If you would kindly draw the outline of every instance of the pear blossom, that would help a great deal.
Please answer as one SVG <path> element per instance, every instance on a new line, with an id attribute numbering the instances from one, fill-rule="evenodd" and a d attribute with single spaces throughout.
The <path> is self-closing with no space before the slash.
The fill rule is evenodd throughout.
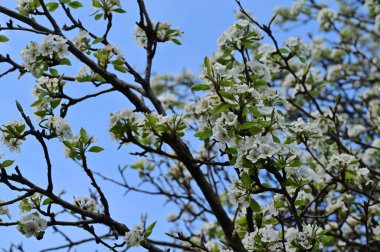
<path id="1" fill-rule="evenodd" d="M 47 122 L 46 123 L 46 127 L 50 130 L 54 132 L 59 136 L 61 140 L 66 139 L 68 139 L 72 137 L 72 132 L 71 127 L 68 121 L 58 116 L 50 116 Z"/>
<path id="2" fill-rule="evenodd" d="M 18 230 L 28 238 L 32 237 L 30 236 L 39 237 L 47 228 L 47 221 L 44 219 L 39 217 L 38 214 L 33 213 L 22 216 L 17 227 Z"/>
<path id="3" fill-rule="evenodd" d="M 132 229 L 129 231 L 125 233 L 124 241 L 130 246 L 132 247 L 136 247 L 140 246 L 140 244 L 144 239 L 144 237 L 142 235 L 142 225 L 134 225 Z"/>
<path id="4" fill-rule="evenodd" d="M 74 200 L 74 204 L 76 205 L 85 211 L 92 212 L 98 212 L 100 208 L 96 201 L 94 199 L 87 197 L 75 197 Z"/>
<path id="5" fill-rule="evenodd" d="M 5 215 L 10 219 L 11 219 L 11 215 L 9 211 L 9 207 L 5 205 L 6 206 L 0 206 L 0 215 Z M 1 199 L 0 200 L 0 204 L 4 203 L 5 201 Z"/>
<path id="6" fill-rule="evenodd" d="M 320 10 L 318 14 L 317 19 L 319 21 L 321 29 L 324 30 L 329 30 L 331 27 L 331 22 L 333 22 L 337 17 L 337 13 L 331 9 L 328 8 L 324 8 Z"/>
<path id="7" fill-rule="evenodd" d="M 19 152 L 24 139 L 20 135 L 24 132 L 25 126 L 21 120 L 14 120 L 16 121 L 11 121 L 3 125 L 3 126 L 0 130 L 2 133 L 1 142 L 5 145 L 13 152 Z"/>

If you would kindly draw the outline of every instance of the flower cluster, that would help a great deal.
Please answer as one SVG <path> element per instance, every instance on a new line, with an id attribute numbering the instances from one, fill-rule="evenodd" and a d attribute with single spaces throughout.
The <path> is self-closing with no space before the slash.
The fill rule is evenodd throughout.
<path id="1" fill-rule="evenodd" d="M 124 68 L 123 66 L 124 62 L 123 58 L 123 54 L 119 49 L 118 47 L 114 45 L 108 44 L 108 45 L 101 49 L 97 50 L 94 54 L 94 55 L 98 60 L 98 64 L 103 67 L 107 67 L 107 65 L 111 63 L 113 64 L 115 69 L 122 72 L 126 72 L 125 66 Z"/>
<path id="2" fill-rule="evenodd" d="M 327 8 L 324 8 L 320 10 L 318 14 L 317 19 L 319 21 L 321 29 L 327 31 L 331 29 L 334 21 L 337 17 L 337 13 L 331 9 Z"/>
<path id="3" fill-rule="evenodd" d="M 72 132 L 71 127 L 68 121 L 58 116 L 50 116 L 45 125 L 47 129 L 48 129 L 52 132 L 53 132 L 62 140 L 66 139 L 70 139 L 72 136 Z"/>
<path id="4" fill-rule="evenodd" d="M 85 81 L 89 75 L 88 74 L 88 68 L 85 66 L 83 66 L 78 72 L 76 77 L 76 81 L 80 82 L 81 81 Z"/>
<path id="5" fill-rule="evenodd" d="M 37 0 L 17 0 L 17 7 L 16 7 L 20 14 L 24 16 L 28 16 L 30 14 L 34 13 L 34 12 L 40 5 L 39 1 Z"/>
<path id="6" fill-rule="evenodd" d="M 12 151 L 18 152 L 20 151 L 20 147 L 23 142 L 26 139 L 23 135 L 25 128 L 25 126 L 20 119 L 16 121 L 12 121 L 5 124 L 3 126 L 0 130 L 2 133 L 1 142 L 5 145 Z"/>
<path id="7" fill-rule="evenodd" d="M 285 42 L 284 40 L 284 45 L 290 49 L 292 53 L 298 53 L 302 55 L 308 50 L 307 46 L 300 38 L 296 37 L 290 37 L 292 38 L 288 38 Z"/>
<path id="8" fill-rule="evenodd" d="M 54 109 L 58 107 L 61 102 L 61 98 L 59 98 L 61 90 L 65 83 L 58 78 L 42 77 L 36 80 L 36 84 L 32 91 L 32 95 L 37 99 L 32 105 L 36 110 L 35 114 L 38 118 L 42 119 L 46 116 L 51 114 Z"/>
<path id="9" fill-rule="evenodd" d="M 164 42 L 171 41 L 179 45 L 181 44 L 178 38 L 182 36 L 183 32 L 181 30 L 172 28 L 172 24 L 167 22 L 161 22 L 156 25 L 157 24 L 153 24 L 153 28 L 154 26 L 156 30 L 155 33 L 156 39 L 154 39 L 158 42 Z M 137 43 L 140 47 L 145 48 L 147 47 L 148 39 L 146 33 L 147 32 L 143 29 L 138 25 L 137 25 L 134 33 L 135 39 Z"/>
<path id="10" fill-rule="evenodd" d="M 257 28 L 252 25 L 248 20 L 241 19 L 233 25 L 229 27 L 227 31 L 222 34 L 218 41 L 220 48 L 224 50 L 239 49 L 240 46 L 243 45 L 247 46 L 254 42 L 262 39 L 261 31 Z"/>
<path id="11" fill-rule="evenodd" d="M 140 225 L 134 225 L 132 229 L 129 231 L 125 233 L 124 241 L 125 241 L 127 245 L 132 247 L 139 246 L 140 244 L 144 239 L 143 235 L 142 234 L 142 226 Z"/>
<path id="12" fill-rule="evenodd" d="M 23 215 L 19 221 L 17 228 L 20 232 L 28 238 L 32 236 L 37 237 L 35 238 L 40 239 L 43 237 L 44 233 L 47 228 L 47 221 L 44 219 L 39 217 L 38 213 L 30 213 L 32 214 Z"/>
<path id="13" fill-rule="evenodd" d="M 88 134 L 85 129 L 81 128 L 80 132 L 78 135 L 74 135 L 71 137 L 63 141 L 64 147 L 64 153 L 67 158 L 75 159 L 78 160 L 82 160 L 83 156 L 86 151 L 93 152 L 99 152 L 103 150 L 104 149 L 98 146 L 94 146 L 90 147 L 96 140 L 95 138 L 89 135 Z M 67 129 L 67 126 L 63 127 Z"/>
<path id="14" fill-rule="evenodd" d="M 250 251 L 262 250 L 266 249 L 269 251 L 282 251 L 283 247 L 280 237 L 280 231 L 276 230 L 273 226 L 268 225 L 259 229 L 254 232 L 248 234 L 243 240 L 245 247 Z M 312 249 L 314 242 L 323 234 L 323 230 L 313 225 L 308 224 L 303 226 L 303 231 L 300 231 L 296 228 L 290 228 L 286 230 L 285 235 L 285 251 L 291 251 L 293 252 L 301 250 Z"/>
<path id="15" fill-rule="evenodd" d="M 90 39 L 88 37 L 89 33 L 87 31 L 83 30 L 81 30 L 73 39 L 72 41 L 75 47 L 76 47 L 82 51 L 87 51 L 89 49 L 89 45 Z"/>
<path id="16" fill-rule="evenodd" d="M 50 67 L 55 65 L 64 64 L 69 64 L 67 59 L 65 57 L 68 53 L 68 48 L 67 39 L 57 35 L 52 35 L 50 34 L 44 38 L 43 44 L 39 44 L 36 42 L 32 42 L 23 49 L 20 54 L 24 61 L 24 67 L 34 75 L 39 76 Z"/>
<path id="17" fill-rule="evenodd" d="M 37 209 L 39 208 L 41 203 L 42 195 L 38 193 L 35 193 L 30 197 L 22 199 L 19 203 L 19 210 L 20 208 L 21 212 L 26 213 L 30 212 L 33 209 Z"/>
<path id="18" fill-rule="evenodd" d="M 111 114 L 110 119 L 110 125 L 109 127 L 112 138 L 116 140 L 120 140 L 128 142 L 130 139 L 134 133 L 134 137 L 140 137 L 140 136 L 146 140 L 152 137 L 152 134 L 159 136 L 163 133 L 170 133 L 180 135 L 184 135 L 184 131 L 186 127 L 183 120 L 180 116 L 176 115 L 167 115 L 165 116 L 157 114 L 152 113 L 148 114 L 144 117 L 140 117 L 137 113 L 127 109 L 126 109 L 121 111 Z"/>
<path id="19" fill-rule="evenodd" d="M 95 200 L 91 198 L 85 197 L 74 198 L 74 204 L 79 207 L 85 211 L 92 212 L 98 212 L 100 208 L 99 207 L 99 206 Z"/>
<path id="20" fill-rule="evenodd" d="M 108 16 L 109 16 L 114 12 L 120 13 L 124 13 L 125 11 L 121 8 L 121 4 L 120 0 L 93 0 L 92 3 L 93 7 L 101 9 L 103 12 L 96 15 L 95 14 L 95 19 L 98 20 L 102 18 L 103 16 L 105 20 Z M 99 11 L 95 12 L 98 13 L 98 12 Z"/>

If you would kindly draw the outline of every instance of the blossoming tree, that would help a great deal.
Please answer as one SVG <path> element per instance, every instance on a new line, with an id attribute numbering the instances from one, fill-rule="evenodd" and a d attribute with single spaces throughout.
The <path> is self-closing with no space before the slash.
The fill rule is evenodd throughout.
<path id="1" fill-rule="evenodd" d="M 169 24 L 152 20 L 143 0 L 137 0 L 140 18 L 135 29 L 136 40 L 146 52 L 146 65 L 143 74 L 136 70 L 109 37 L 114 15 L 126 15 L 119 0 L 93 0 L 91 8 L 95 8 L 94 20 L 107 23 L 105 31 L 89 31 L 75 15 L 77 9 L 90 7 L 76 0 L 19 0 L 12 10 L 0 4 L 0 12 L 10 19 L 0 30 L 39 34 L 42 39 L 28 43 L 20 53 L 24 62 L 18 62 L 10 55 L 0 55 L 0 61 L 10 67 L 0 77 L 17 70 L 21 75 L 29 73 L 35 77 L 36 84 L 32 91 L 35 101 L 32 106 L 35 110 L 33 118 L 25 112 L 21 103 L 16 103 L 21 119 L 3 124 L 1 142 L 12 151 L 19 151 L 22 143 L 30 138 L 36 139 L 44 152 L 47 184 L 30 182 L 15 161 L 0 155 L 0 184 L 4 190 L 16 191 L 20 196 L 0 200 L 0 226 L 16 227 L 23 236 L 41 239 L 51 228 L 59 234 L 60 226 L 72 226 L 86 231 L 92 238 L 74 242 L 69 237 L 61 248 L 71 248 L 92 241 L 112 251 L 123 251 L 129 247 L 140 246 L 149 251 L 183 250 L 188 251 L 377 251 L 380 246 L 380 203 L 379 199 L 380 157 L 380 66 L 379 56 L 380 26 L 380 4 L 377 0 L 339 1 L 330 6 L 315 0 L 296 0 L 290 8 L 278 8 L 271 21 L 263 24 L 252 16 L 238 0 L 235 5 L 239 8 L 238 21 L 220 36 L 215 54 L 205 58 L 199 80 L 186 72 L 177 77 L 152 77 L 152 65 L 160 43 L 172 42 L 179 45 L 182 32 Z M 66 116 L 77 104 L 110 92 L 120 92 L 131 105 L 123 111 L 110 111 L 109 132 L 118 145 L 139 148 L 133 154 L 142 158 L 129 167 L 138 171 L 142 183 L 150 185 L 149 190 L 130 186 L 124 169 L 119 168 L 120 178 L 111 178 L 93 171 L 88 164 L 89 152 L 102 156 L 103 149 L 85 129 L 73 133 Z M 99 179 L 106 180 L 131 191 L 161 196 L 177 207 L 177 213 L 168 216 L 168 223 L 174 223 L 177 231 L 167 232 L 160 241 L 150 239 L 156 223 L 137 223 L 131 228 L 114 218 L 107 197 L 99 183 Z M 65 155 L 81 166 L 91 182 L 93 193 L 87 197 L 77 197 L 70 201 L 54 187 L 53 165 L 47 142 L 57 138 L 65 149 Z M 286 30 L 294 23 L 313 26 L 316 19 L 319 26 L 318 34 L 310 34 L 308 43 L 294 36 L 280 44 L 271 27 L 278 24 Z M 73 82 L 89 82 L 97 91 L 78 98 L 71 97 L 65 89 Z M 75 77 L 66 75 L 64 70 L 71 66 L 71 59 L 77 59 L 83 66 Z M 12 221 L 9 205 L 18 204 L 21 216 Z M 56 11 L 64 12 L 66 20 L 62 23 L 53 17 Z M 0 42 L 9 43 L 8 38 L 0 33 Z M 108 227 L 108 233 L 100 233 L 98 226 Z M 124 80 L 125 75 L 133 76 L 133 84 Z"/>

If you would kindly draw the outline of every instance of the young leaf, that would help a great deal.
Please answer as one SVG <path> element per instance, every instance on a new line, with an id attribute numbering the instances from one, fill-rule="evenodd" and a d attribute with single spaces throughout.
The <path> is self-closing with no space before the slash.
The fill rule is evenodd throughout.
<path id="1" fill-rule="evenodd" d="M 146 231 L 144 235 L 144 238 L 148 238 L 151 234 L 152 233 L 155 226 L 157 222 L 156 220 L 155 222 L 154 222 L 148 226 Z"/>
<path id="2" fill-rule="evenodd" d="M 3 168 L 5 168 L 11 166 L 14 162 L 14 160 L 5 160 L 5 161 L 1 163 L 0 167 Z"/>
<path id="3" fill-rule="evenodd" d="M 66 65 L 71 66 L 71 61 L 68 59 L 66 58 L 64 58 L 60 60 L 60 64 L 62 65 Z"/>
<path id="4" fill-rule="evenodd" d="M 101 6 L 100 2 L 97 0 L 92 0 L 92 3 L 93 7 L 98 8 L 102 7 Z"/>
<path id="5" fill-rule="evenodd" d="M 0 35 L 0 42 L 6 42 L 10 40 L 6 37 L 7 36 L 2 35 Z"/>
<path id="6" fill-rule="evenodd" d="M 253 212 L 260 212 L 261 210 L 261 208 L 258 202 L 252 198 L 251 198 L 250 202 L 250 206 Z"/>
<path id="7" fill-rule="evenodd" d="M 210 78 L 214 77 L 212 75 L 212 71 L 209 58 L 207 57 L 205 57 L 204 60 L 204 64 L 206 68 L 208 77 Z"/>
<path id="8" fill-rule="evenodd" d="M 51 203 L 53 201 L 49 198 L 47 198 L 43 201 L 42 205 L 47 205 Z"/>
<path id="9" fill-rule="evenodd" d="M 89 152 L 93 152 L 96 153 L 100 152 L 104 150 L 105 149 L 99 146 L 94 146 L 90 148 L 89 151 Z"/>
<path id="10" fill-rule="evenodd" d="M 54 12 L 59 6 L 59 4 L 55 2 L 49 2 L 51 3 L 47 3 L 46 6 L 50 12 Z"/>
<path id="11" fill-rule="evenodd" d="M 208 89 L 210 89 L 210 86 L 206 84 L 196 84 L 191 87 L 192 91 L 210 90 Z"/>
<path id="12" fill-rule="evenodd" d="M 83 7 L 82 3 L 81 3 L 78 1 L 72 1 L 74 2 L 70 2 L 68 5 L 73 8 L 76 9 L 82 7 Z"/>

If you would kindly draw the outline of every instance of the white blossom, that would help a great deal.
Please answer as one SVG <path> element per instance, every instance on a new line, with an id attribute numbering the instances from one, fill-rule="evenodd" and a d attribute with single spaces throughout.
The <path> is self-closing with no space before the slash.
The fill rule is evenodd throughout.
<path id="1" fill-rule="evenodd" d="M 21 138 L 19 134 L 23 133 L 25 127 L 21 120 L 16 120 L 18 121 L 11 121 L 3 125 L 2 129 L 1 127 L 0 129 L 2 132 L 1 142 L 5 145 L 13 152 L 20 152 L 20 146 L 21 146 L 23 142 L 23 138 Z M 16 136 L 13 132 L 17 132 Z"/>
<path id="2" fill-rule="evenodd" d="M 86 78 L 88 75 L 88 68 L 85 66 L 83 66 L 78 72 L 76 78 L 77 80 L 82 78 Z"/>
<path id="3" fill-rule="evenodd" d="M 125 237 L 124 239 L 128 246 L 136 247 L 140 245 L 140 244 L 144 239 L 144 237 L 142 235 L 142 226 L 140 225 L 134 225 L 132 229 L 129 231 L 125 233 Z"/>
<path id="4" fill-rule="evenodd" d="M 303 41 L 298 37 L 291 37 L 284 41 L 284 46 L 287 46 L 292 52 L 296 52 L 302 55 L 303 54 L 306 52 L 307 48 L 307 47 Z"/>
<path id="5" fill-rule="evenodd" d="M 68 139 L 72 137 L 72 132 L 71 127 L 68 121 L 58 116 L 50 116 L 47 122 L 46 123 L 46 127 L 50 130 L 54 132 L 58 135 L 61 140 Z"/>
<path id="6" fill-rule="evenodd" d="M 242 19 L 240 19 L 226 31 L 221 35 L 218 41 L 219 47 L 224 48 L 224 47 L 229 48 L 233 48 L 240 44 L 242 39 L 247 37 L 250 33 L 250 38 L 254 40 L 260 40 L 261 38 L 261 34 L 260 30 L 252 25 L 249 21 Z"/>
<path id="7" fill-rule="evenodd" d="M 317 16 L 317 19 L 320 24 L 321 29 L 324 30 L 328 30 L 331 28 L 331 24 L 337 17 L 337 13 L 331 9 L 327 8 L 324 8 L 320 10 Z"/>
<path id="8" fill-rule="evenodd" d="M 17 227 L 18 230 L 28 238 L 32 236 L 37 237 L 39 236 L 41 232 L 44 232 L 47 228 L 47 222 L 45 219 L 41 218 L 36 214 L 32 213 L 27 215 L 22 216 Z"/>
<path id="9" fill-rule="evenodd" d="M 80 30 L 80 32 L 74 37 L 72 41 L 75 47 L 76 47 L 81 50 L 84 50 L 86 47 L 89 41 L 88 37 L 89 35 L 89 33 L 88 32 L 84 30 Z"/>
<path id="10" fill-rule="evenodd" d="M 98 212 L 100 208 L 96 201 L 92 198 L 86 197 L 75 197 L 74 200 L 74 204 L 76 205 L 85 211 L 92 212 Z"/>
<path id="11" fill-rule="evenodd" d="M 265 227 L 260 228 L 258 233 L 261 235 L 261 241 L 264 242 L 274 242 L 278 240 L 279 238 L 279 231 L 275 230 L 273 227 L 269 226 L 265 226 Z"/>
<path id="12" fill-rule="evenodd" d="M 0 206 L 0 215 L 7 215 L 8 218 L 11 219 L 11 215 L 9 211 L 9 209 L 7 205 L 3 206 Z M 1 199 L 0 200 L 0 204 L 4 203 L 5 201 Z"/>

